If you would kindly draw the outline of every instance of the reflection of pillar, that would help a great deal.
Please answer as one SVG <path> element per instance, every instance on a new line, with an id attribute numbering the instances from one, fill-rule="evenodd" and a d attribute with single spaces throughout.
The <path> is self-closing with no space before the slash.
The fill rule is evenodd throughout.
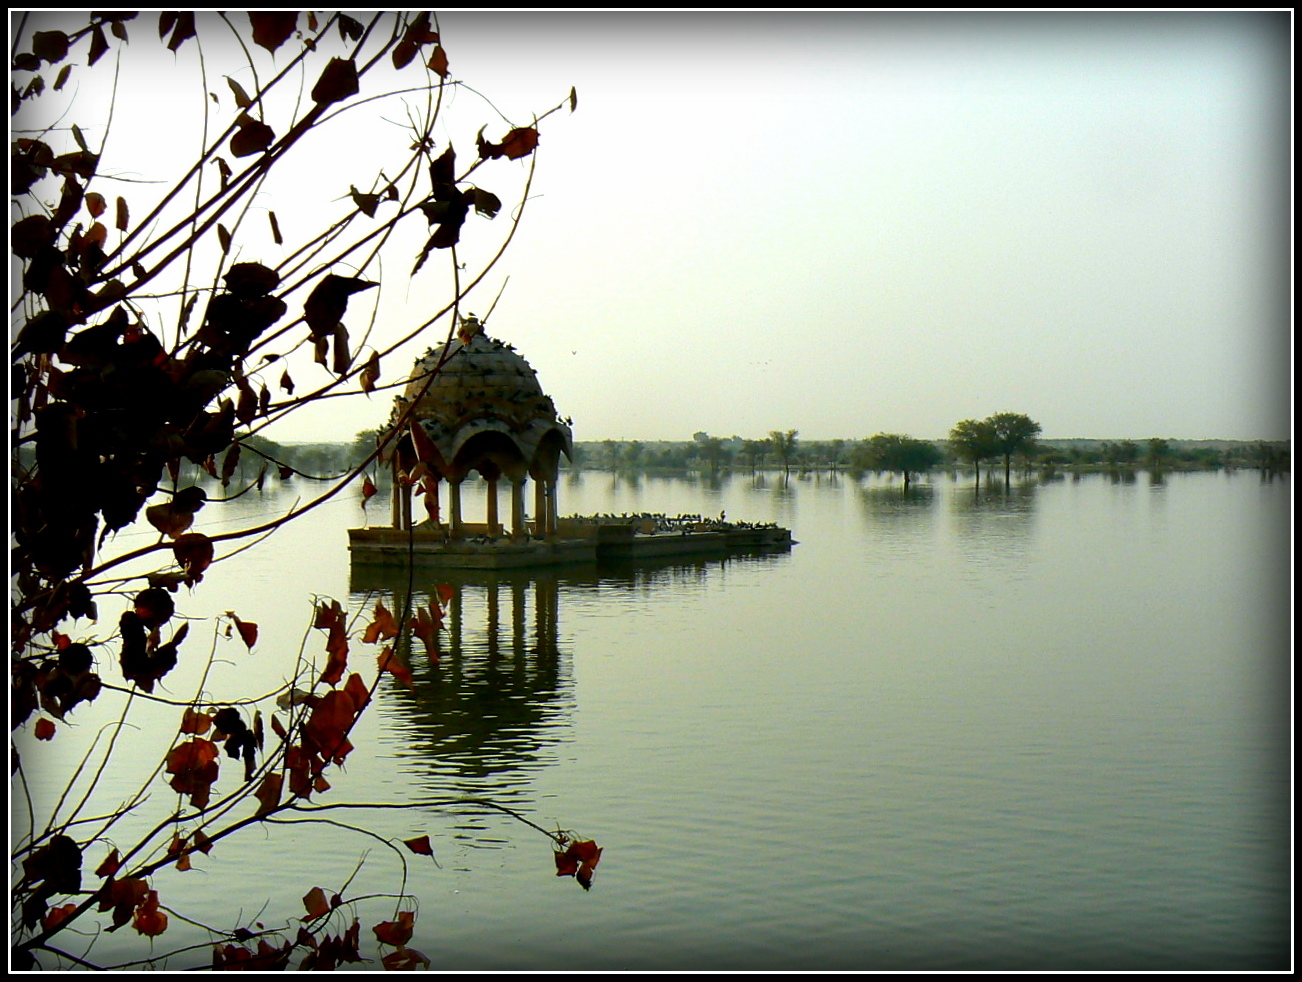
<path id="1" fill-rule="evenodd" d="M 459 660 L 461 653 L 463 610 L 462 601 L 462 591 L 460 586 L 454 586 L 448 605 L 448 619 L 450 623 L 449 638 L 451 655 Z"/>
<path id="2" fill-rule="evenodd" d="M 451 528 L 451 538 L 461 538 L 463 533 L 461 506 L 461 479 L 449 479 L 449 500 Z"/>
<path id="3" fill-rule="evenodd" d="M 556 655 L 558 640 L 558 584 L 556 580 L 543 577 L 538 579 L 535 584 L 535 610 L 536 640 L 535 653 L 542 655 Z"/>
<path id="4" fill-rule="evenodd" d="M 524 501 L 524 479 L 511 481 L 512 492 L 511 507 L 512 511 L 511 520 L 512 537 L 517 539 L 523 537 L 525 533 L 524 516 L 525 512 Z"/>
<path id="5" fill-rule="evenodd" d="M 535 524 L 534 532 L 539 538 L 547 536 L 546 521 L 547 510 L 546 489 L 546 482 L 538 479 L 535 483 Z"/>
<path id="6" fill-rule="evenodd" d="M 497 656 L 499 652 L 498 640 L 500 619 L 499 614 L 499 601 L 498 584 L 495 578 L 489 580 L 486 587 L 487 621 L 487 644 L 489 656 Z"/>
<path id="7" fill-rule="evenodd" d="M 526 615 L 525 610 L 526 594 L 524 581 L 517 579 L 512 584 L 512 644 L 513 654 L 518 658 L 522 656 L 524 652 L 526 625 Z"/>
<path id="8" fill-rule="evenodd" d="M 495 537 L 499 534 L 498 515 L 497 478 L 493 478 L 487 481 L 487 518 L 488 534 Z"/>

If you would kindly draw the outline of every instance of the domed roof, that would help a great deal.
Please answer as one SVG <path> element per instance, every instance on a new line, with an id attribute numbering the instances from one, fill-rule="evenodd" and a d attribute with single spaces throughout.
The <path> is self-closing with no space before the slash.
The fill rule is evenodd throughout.
<path id="1" fill-rule="evenodd" d="M 416 400 L 410 420 L 419 423 L 447 461 L 452 461 L 468 441 L 480 433 L 497 432 L 513 440 L 525 460 L 531 460 L 541 440 L 552 431 L 559 437 L 565 454 L 569 455 L 573 444 L 569 426 L 558 418 L 553 401 L 544 392 L 531 365 L 510 345 L 483 333 L 482 326 L 471 314 L 465 321 L 457 339 L 429 350 L 417 361 L 404 394 L 395 400 L 394 421 Z"/>

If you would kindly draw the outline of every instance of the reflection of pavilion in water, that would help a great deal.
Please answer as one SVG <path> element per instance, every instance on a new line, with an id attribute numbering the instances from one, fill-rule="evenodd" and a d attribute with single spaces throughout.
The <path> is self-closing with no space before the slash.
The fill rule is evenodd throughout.
<path id="1" fill-rule="evenodd" d="M 489 798 L 511 807 L 532 810 L 532 786 L 523 776 L 556 762 L 556 747 L 565 742 L 577 702 L 572 669 L 574 655 L 560 634 L 562 599 L 584 605 L 613 592 L 640 592 L 670 585 L 702 588 L 720 565 L 789 563 L 789 553 L 695 561 L 669 557 L 653 562 L 568 566 L 560 570 L 413 570 L 371 565 L 353 565 L 350 586 L 353 610 L 369 611 L 379 599 L 396 614 L 427 603 L 444 587 L 447 595 L 438 666 L 429 662 L 423 645 L 404 632 L 395 650 L 412 669 L 413 688 L 388 685 L 385 700 L 391 707 L 385 738 L 412 773 L 420 796 Z M 470 824 L 468 835 L 491 840 L 496 818 Z"/>
<path id="2" fill-rule="evenodd" d="M 426 604 L 443 589 L 446 599 L 438 665 L 429 659 L 424 646 L 404 631 L 395 651 L 412 669 L 413 689 L 393 685 L 389 695 L 398 711 L 392 720 L 403 757 L 412 759 L 428 776 L 429 793 L 491 798 L 508 805 L 526 791 L 520 780 L 521 773 L 546 766 L 568 720 L 573 699 L 568 657 L 563 656 L 558 639 L 558 578 L 465 570 L 441 570 L 436 581 L 426 572 L 409 584 L 407 571 L 381 567 L 356 567 L 352 579 L 353 606 L 369 609 L 379 598 L 396 613 Z"/>

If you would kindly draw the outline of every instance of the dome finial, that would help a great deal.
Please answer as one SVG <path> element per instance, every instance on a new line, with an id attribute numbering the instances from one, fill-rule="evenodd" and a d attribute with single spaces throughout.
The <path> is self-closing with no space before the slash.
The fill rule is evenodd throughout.
<path id="1" fill-rule="evenodd" d="M 474 313 L 470 313 L 462 318 L 460 327 L 458 331 L 458 338 L 462 344 L 468 346 L 471 340 L 477 335 L 483 333 L 483 326 Z"/>

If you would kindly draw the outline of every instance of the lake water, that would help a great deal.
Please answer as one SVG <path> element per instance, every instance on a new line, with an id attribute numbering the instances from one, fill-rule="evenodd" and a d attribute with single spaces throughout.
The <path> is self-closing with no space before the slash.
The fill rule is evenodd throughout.
<path id="1" fill-rule="evenodd" d="M 469 805 L 329 815 L 401 840 L 428 831 L 439 863 L 409 855 L 406 889 L 420 900 L 414 939 L 436 969 L 1251 969 L 1290 964 L 1291 483 L 1246 473 L 1029 480 L 1006 493 L 939 476 L 907 494 L 889 480 L 737 474 L 718 483 L 589 472 L 562 477 L 560 513 L 688 512 L 788 525 L 799 543 L 788 555 L 494 580 L 416 572 L 417 601 L 442 582 L 455 584 L 456 623 L 437 669 L 416 648 L 413 691 L 385 679 L 325 802 L 493 798 L 544 826 L 574 829 L 605 847 L 591 893 L 554 874 L 549 840 L 508 817 Z M 291 675 L 316 595 L 340 597 L 355 612 L 395 602 L 395 578 L 350 572 L 344 529 L 364 519 L 355 496 L 319 508 L 260 547 L 212 569 L 202 588 L 177 606 L 194 615 L 231 610 L 261 626 L 254 655 L 198 622 L 167 689 L 180 697 L 198 688 L 205 645 L 215 644 L 219 661 L 202 684 L 215 700 L 274 688 Z M 280 825 L 246 830 L 182 873 L 168 868 L 153 877 L 163 901 L 218 928 L 284 924 L 313 885 L 337 891 L 367 855 L 350 894 L 398 892 L 400 861 L 376 840 L 332 826 Z M 112 696 L 78 710 L 32 774 L 38 804 L 54 795 L 55 777 L 97 733 Z M 96 803 L 120 802 L 156 762 L 180 711 L 151 705 L 135 712 L 140 771 L 103 781 Z M 300 490 L 286 488 L 203 513 L 231 528 L 288 508 Z M 130 930 L 67 948 L 109 965 L 148 951 Z M 358 903 L 363 930 L 394 915 L 392 900 Z M 155 950 L 206 935 L 176 920 Z M 177 799 L 156 776 L 152 806 L 172 808 Z M 323 638 L 311 631 L 305 651 L 320 660 Z M 389 514 L 382 494 L 368 508 L 374 521 Z M 203 948 L 168 966 L 206 963 Z M 21 735 L 25 762 L 40 753 Z M 87 851 L 92 870 L 108 846 Z M 483 515 L 471 494 L 466 517 Z M 372 656 L 354 643 L 354 664 Z"/>

